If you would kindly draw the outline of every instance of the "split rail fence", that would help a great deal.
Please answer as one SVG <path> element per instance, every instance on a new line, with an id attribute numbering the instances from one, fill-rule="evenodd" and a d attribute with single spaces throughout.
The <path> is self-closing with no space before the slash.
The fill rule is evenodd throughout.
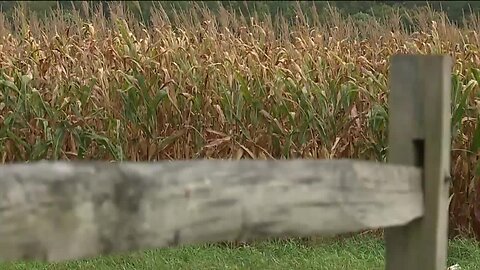
<path id="1" fill-rule="evenodd" d="M 388 163 L 383 163 L 348 159 L 334 160 L 198 160 L 149 163 L 57 162 L 12 163 L 0 166 L 0 261 L 34 260 L 57 261 L 76 259 L 151 248 L 164 248 L 199 243 L 292 236 L 297 237 L 337 234 L 385 227 L 386 253 L 386 269 L 432 270 L 446 269 L 450 154 L 450 85 L 451 59 L 446 56 L 397 55 L 391 59 L 390 74 Z"/>

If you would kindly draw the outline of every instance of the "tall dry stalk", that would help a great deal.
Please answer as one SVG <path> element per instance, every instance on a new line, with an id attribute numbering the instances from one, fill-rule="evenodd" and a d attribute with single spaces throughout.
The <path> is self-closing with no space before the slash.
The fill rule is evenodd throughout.
<path id="1" fill-rule="evenodd" d="M 480 80 L 477 16 L 463 29 L 448 22 L 443 15 L 424 9 L 405 14 L 397 12 L 382 18 L 368 18 L 362 21 L 342 17 L 334 8 L 327 19 L 313 16 L 307 19 L 307 12 L 297 8 L 296 24 L 292 26 L 282 17 L 250 17 L 220 8 L 219 17 L 199 5 L 187 11 L 179 11 L 170 19 L 161 7 L 152 11 L 151 26 L 145 27 L 121 4 L 113 4 L 109 12 L 110 19 L 106 18 L 101 9 L 94 10 L 87 7 L 68 13 L 57 12 L 43 21 L 26 15 L 18 10 L 10 26 L 0 14 L 0 155 L 2 162 L 45 159 L 90 159 L 148 161 L 168 159 L 215 158 L 249 158 L 258 159 L 275 158 L 354 158 L 384 161 L 387 150 L 386 129 L 388 125 L 388 59 L 395 53 L 450 54 L 455 60 L 455 69 L 452 75 L 452 135 L 452 171 L 453 179 L 451 208 L 452 232 L 474 232 L 480 237 L 480 195 L 478 151 L 480 144 L 480 132 L 478 102 L 478 84 Z M 404 19 L 416 24 L 414 28 L 408 30 L 400 23 Z"/>

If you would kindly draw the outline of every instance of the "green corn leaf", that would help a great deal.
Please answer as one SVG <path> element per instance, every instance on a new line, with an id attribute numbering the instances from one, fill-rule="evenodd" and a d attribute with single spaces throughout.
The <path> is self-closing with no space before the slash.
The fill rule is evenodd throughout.
<path id="1" fill-rule="evenodd" d="M 477 154 L 480 147 L 480 117 L 477 116 L 476 128 L 475 129 L 470 147 L 470 151 L 474 153 L 475 154 Z"/>
<path id="2" fill-rule="evenodd" d="M 37 141 L 32 147 L 32 152 L 31 150 L 29 160 L 37 160 L 44 159 L 46 156 L 48 152 L 48 150 L 51 144 L 50 142 L 41 141 Z"/>
<path id="3" fill-rule="evenodd" d="M 53 158 L 54 160 L 58 160 L 61 152 L 62 150 L 62 146 L 64 139 L 66 129 L 64 125 L 62 125 L 56 129 L 54 134 L 53 143 Z"/>

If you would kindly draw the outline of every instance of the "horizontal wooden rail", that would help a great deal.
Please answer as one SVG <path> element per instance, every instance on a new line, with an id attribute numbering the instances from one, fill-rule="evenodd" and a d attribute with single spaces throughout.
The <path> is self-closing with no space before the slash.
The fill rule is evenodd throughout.
<path id="1" fill-rule="evenodd" d="M 55 261 L 83 258 L 120 252 L 182 245 L 187 244 L 273 237 L 322 235 L 356 231 L 366 229 L 405 224 L 423 215 L 423 206 L 421 184 L 421 168 L 354 160 L 292 160 L 274 161 L 244 160 L 238 161 L 202 160 L 151 163 L 43 162 L 0 166 L 0 260 L 14 260 L 29 259 Z"/>

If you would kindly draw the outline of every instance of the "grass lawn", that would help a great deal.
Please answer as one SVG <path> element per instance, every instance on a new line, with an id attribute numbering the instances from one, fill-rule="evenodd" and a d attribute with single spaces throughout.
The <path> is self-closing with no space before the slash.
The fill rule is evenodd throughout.
<path id="1" fill-rule="evenodd" d="M 335 239 L 325 239 L 321 241 L 304 242 L 292 240 L 267 241 L 256 243 L 243 247 L 228 247 L 221 245 L 195 246 L 171 249 L 162 249 L 131 253 L 127 255 L 119 255 L 102 257 L 95 259 L 74 261 L 66 263 L 51 264 L 41 263 L 0 263 L 0 270 L 17 270 L 26 269 L 30 270 L 91 269 L 105 270 L 110 269 L 228 269 L 324 269 L 332 270 L 337 269 L 383 269 L 384 265 L 383 255 L 384 249 L 382 238 L 370 235 L 360 235 L 339 240 Z M 475 270 L 480 269 L 480 243 L 469 240 L 458 239 L 450 241 L 448 265 L 459 264 L 462 270 Z"/>

